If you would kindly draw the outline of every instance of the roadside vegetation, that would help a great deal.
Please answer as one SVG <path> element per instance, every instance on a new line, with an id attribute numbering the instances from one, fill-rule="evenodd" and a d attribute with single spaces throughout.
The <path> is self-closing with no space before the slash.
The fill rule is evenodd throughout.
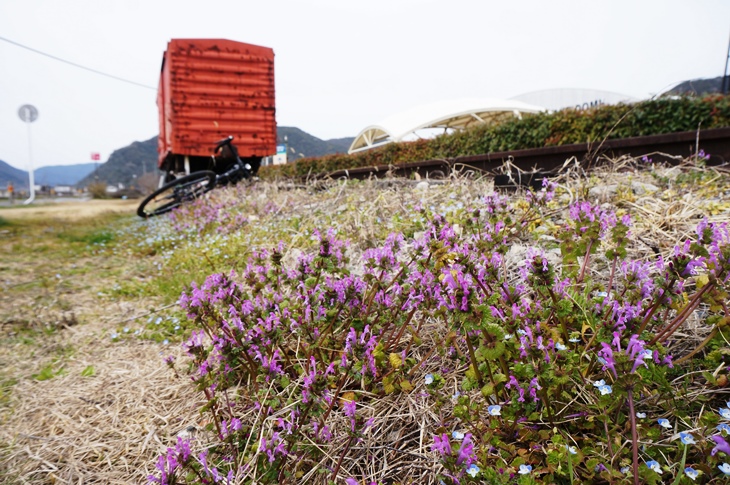
<path id="1" fill-rule="evenodd" d="M 539 190 L 495 194 L 490 180 L 459 173 L 442 182 L 395 180 L 335 183 L 294 189 L 263 182 L 218 190 L 166 217 L 143 221 L 120 215 L 61 224 L 45 220 L 3 226 L 0 278 L 4 286 L 0 347 L 0 467 L 7 483 L 334 483 L 338 484 L 435 483 L 722 483 L 730 472 L 730 387 L 728 383 L 728 287 L 730 263 L 728 171 L 704 167 L 702 158 L 674 167 L 653 166 L 650 160 L 624 159 L 587 176 L 573 164 Z"/>
<path id="2" fill-rule="evenodd" d="M 510 115 L 497 124 L 477 125 L 465 130 L 427 140 L 388 144 L 380 148 L 350 155 L 340 154 L 298 160 L 292 164 L 262 167 L 260 177 L 271 180 L 282 177 L 296 177 L 303 178 L 313 175 L 360 167 L 395 165 L 425 160 L 437 160 L 504 151 L 582 143 L 600 143 L 605 139 L 614 139 L 725 127 L 730 126 L 730 96 L 712 95 L 701 98 L 688 97 L 662 98 L 635 103 L 603 106 L 583 111 L 567 109 L 551 113 L 524 114 L 521 120 Z"/>

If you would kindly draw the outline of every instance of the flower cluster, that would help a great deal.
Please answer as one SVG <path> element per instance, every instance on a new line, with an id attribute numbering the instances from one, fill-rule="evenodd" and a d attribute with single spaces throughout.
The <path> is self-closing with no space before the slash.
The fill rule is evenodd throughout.
<path id="1" fill-rule="evenodd" d="M 727 293 L 730 274 L 730 237 L 727 224 L 701 222 L 694 237 L 657 261 L 627 258 L 631 219 L 609 207 L 578 200 L 564 211 L 565 220 L 549 238 L 530 239 L 529 229 L 546 207 L 555 207 L 554 186 L 548 183 L 521 209 L 495 193 L 451 211 L 418 210 L 426 222 L 416 238 L 394 233 L 352 260 L 353 252 L 336 230 L 311 233 L 312 253 L 291 254 L 282 242 L 269 249 L 254 249 L 240 271 L 212 274 L 200 285 L 192 284 L 179 301 L 196 328 L 183 346 L 190 359 L 190 377 L 204 397 L 218 443 L 202 453 L 192 453 L 188 442 L 180 442 L 160 458 L 153 483 L 218 483 L 242 473 L 259 483 L 295 482 L 307 467 L 320 469 L 326 480 L 342 480 L 344 458 L 352 453 L 374 454 L 399 452 L 400 448 L 377 447 L 364 438 L 378 427 L 368 414 L 377 400 L 397 401 L 401 395 L 433 411 L 431 461 L 437 461 L 438 479 L 447 484 L 481 480 L 488 483 L 540 480 L 550 483 L 619 481 L 625 472 L 652 484 L 658 475 L 683 473 L 692 481 L 703 473 L 725 473 L 729 411 L 726 407 L 710 419 L 689 399 L 676 399 L 682 379 L 694 379 L 680 368 L 685 360 L 702 356 L 718 371 L 702 374 L 708 390 L 725 369 L 719 348 L 727 333 Z M 678 331 L 692 315 L 710 325 L 707 339 L 690 349 L 673 344 Z M 669 421 L 676 406 L 697 422 L 693 428 Z M 673 456 L 663 441 L 676 426 L 679 433 Z"/>

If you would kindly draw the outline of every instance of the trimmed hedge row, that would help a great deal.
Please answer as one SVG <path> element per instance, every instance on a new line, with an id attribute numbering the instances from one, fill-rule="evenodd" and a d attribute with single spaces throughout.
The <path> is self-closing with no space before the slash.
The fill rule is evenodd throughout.
<path id="1" fill-rule="evenodd" d="M 624 104 L 605 106 L 585 111 L 567 109 L 558 112 L 524 115 L 522 119 L 513 118 L 497 125 L 482 125 L 429 140 L 388 144 L 380 148 L 351 155 L 339 154 L 316 158 L 303 159 L 291 164 L 262 167 L 258 174 L 265 179 L 284 177 L 298 177 L 366 166 L 391 165 L 422 160 L 451 158 L 504 151 L 600 141 L 605 138 L 614 139 L 669 133 L 730 126 L 730 96 L 713 95 L 703 98 L 656 99 L 628 105 Z"/>

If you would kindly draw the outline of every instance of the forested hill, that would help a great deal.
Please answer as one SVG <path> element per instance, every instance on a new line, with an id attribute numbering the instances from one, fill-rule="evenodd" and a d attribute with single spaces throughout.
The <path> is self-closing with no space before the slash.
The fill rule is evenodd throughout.
<path id="1" fill-rule="evenodd" d="M 0 161 L 0 189 L 5 190 L 9 182 L 19 189 L 24 188 L 28 188 L 28 176 L 27 172 L 18 169 L 1 160 Z"/>
<path id="2" fill-rule="evenodd" d="M 137 141 L 126 147 L 115 150 L 104 164 L 100 165 L 96 170 L 80 181 L 77 185 L 83 187 L 97 180 L 112 185 L 122 184 L 126 187 L 134 185 L 135 179 L 148 172 L 157 172 L 157 136 L 144 141 Z"/>

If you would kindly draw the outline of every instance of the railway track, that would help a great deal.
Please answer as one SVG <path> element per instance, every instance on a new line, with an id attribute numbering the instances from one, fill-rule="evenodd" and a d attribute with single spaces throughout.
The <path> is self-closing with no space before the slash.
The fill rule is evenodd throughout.
<path id="1" fill-rule="evenodd" d="M 629 156 L 637 157 L 648 156 L 655 162 L 679 163 L 683 159 L 693 156 L 701 150 L 711 155 L 708 165 L 722 165 L 730 162 L 730 127 L 722 128 L 608 140 L 598 142 L 506 151 L 445 159 L 410 162 L 391 166 L 384 165 L 378 166 L 362 167 L 321 174 L 315 178 L 340 178 L 345 177 L 359 179 L 390 176 L 413 178 L 436 178 L 443 177 L 455 171 L 467 172 L 471 171 L 481 174 L 490 174 L 495 176 L 497 184 L 507 179 L 506 186 L 513 183 L 508 177 L 500 176 L 507 162 L 521 171 L 534 174 L 534 178 L 555 173 L 569 160 L 574 159 L 589 168 L 603 160 Z M 529 183 L 532 178 L 529 174 L 524 182 Z"/>

